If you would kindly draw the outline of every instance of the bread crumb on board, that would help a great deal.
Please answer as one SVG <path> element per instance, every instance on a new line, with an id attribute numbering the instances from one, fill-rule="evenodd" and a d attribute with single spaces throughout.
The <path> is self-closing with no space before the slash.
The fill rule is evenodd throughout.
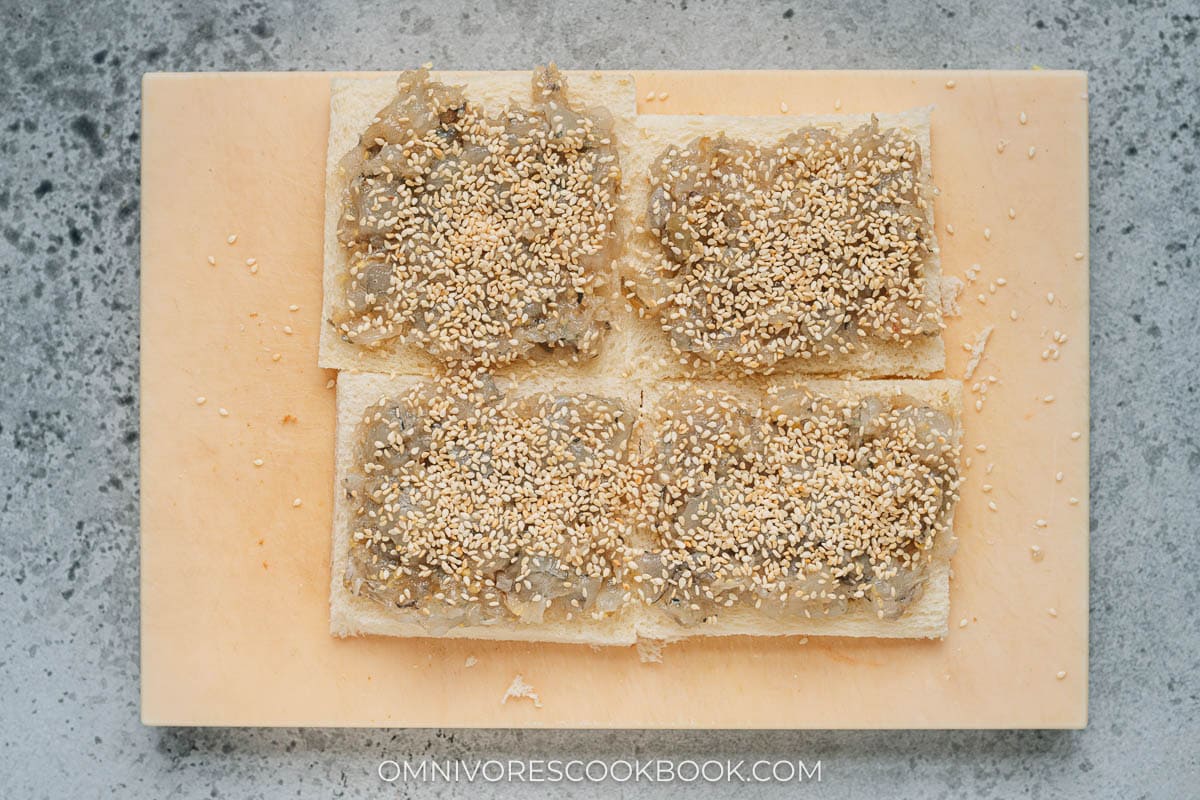
<path id="1" fill-rule="evenodd" d="M 965 286 L 964 282 L 956 276 L 945 276 L 943 280 L 940 300 L 943 317 L 955 317 L 961 315 L 958 300 Z"/>
<path id="2" fill-rule="evenodd" d="M 536 708 L 542 708 L 542 703 L 538 695 L 530 684 L 526 683 L 522 675 L 518 674 L 514 678 L 512 682 L 505 692 L 501 700 L 502 705 L 506 704 L 509 699 L 530 699 Z"/>
<path id="3" fill-rule="evenodd" d="M 643 639 L 639 638 L 635 645 L 639 660 L 642 664 L 651 663 L 655 663 L 659 664 L 663 663 L 663 658 L 662 653 L 666 642 L 659 640 Z"/>
<path id="4" fill-rule="evenodd" d="M 993 332 L 994 326 L 989 325 L 982 330 L 978 335 L 975 343 L 971 350 L 971 355 L 966 366 L 965 377 L 968 380 L 972 378 L 982 359 L 990 336 Z"/>

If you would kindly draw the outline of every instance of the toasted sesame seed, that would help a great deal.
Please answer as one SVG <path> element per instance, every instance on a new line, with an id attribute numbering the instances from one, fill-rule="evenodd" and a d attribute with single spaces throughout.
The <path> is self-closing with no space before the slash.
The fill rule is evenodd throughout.
<path id="1" fill-rule="evenodd" d="M 292 335 L 294 332 L 290 325 L 286 325 L 282 328 L 284 334 L 288 335 Z"/>
<path id="2" fill-rule="evenodd" d="M 1054 394 L 1049 394 L 1042 397 L 1043 402 L 1048 404 L 1054 402 L 1055 398 Z"/>
<path id="3" fill-rule="evenodd" d="M 264 460 L 260 458 L 256 458 L 253 462 L 254 466 L 259 467 L 263 466 L 264 462 Z"/>
<path id="4" fill-rule="evenodd" d="M 1014 309 L 1010 311 L 1010 319 L 1014 321 L 1018 319 L 1018 312 Z"/>
<path id="5" fill-rule="evenodd" d="M 970 623 L 966 617 L 962 617 L 959 622 L 959 628 L 965 628 Z"/>
<path id="6" fill-rule="evenodd" d="M 648 102 L 654 101 L 656 96 L 655 92 L 651 91 L 646 94 L 645 99 Z"/>
<path id="7" fill-rule="evenodd" d="M 291 304 L 287 309 L 291 312 L 295 312 L 299 310 L 299 306 L 295 304 Z"/>
<path id="8" fill-rule="evenodd" d="M 1016 212 L 1014 208 L 1010 207 L 1007 213 L 1009 219 L 1013 221 L 1016 217 Z"/>
<path id="9" fill-rule="evenodd" d="M 256 264 L 249 267 L 250 274 L 254 275 L 258 273 L 259 269 L 258 265 Z"/>
<path id="10" fill-rule="evenodd" d="M 1031 558 L 1035 561 L 1040 561 L 1043 559 L 1044 555 L 1042 548 L 1038 545 L 1035 544 L 1030 547 Z"/>
<path id="11" fill-rule="evenodd" d="M 1080 252 L 1075 252 L 1073 258 L 1078 261 L 1083 259 L 1084 257 L 1084 253 Z"/>
<path id="12" fill-rule="evenodd" d="M 1075 431 L 1070 434 L 1070 439 L 1074 441 L 1075 440 L 1079 440 L 1081 437 L 1081 432 Z"/>
<path id="13" fill-rule="evenodd" d="M 292 507 L 300 507 L 303 501 L 300 497 L 296 497 L 292 502 Z"/>
<path id="14" fill-rule="evenodd" d="M 229 412 L 225 407 L 221 407 L 217 410 L 220 416 L 225 417 L 229 416 Z"/>
<path id="15" fill-rule="evenodd" d="M 1067 677 L 1067 673 L 1065 670 L 1061 670 L 1056 673 L 1056 678 L 1061 681 Z"/>
<path id="16" fill-rule="evenodd" d="M 203 405 L 206 401 L 206 396 L 197 396 L 195 399 L 195 403 L 198 405 Z"/>
<path id="17" fill-rule="evenodd" d="M 994 487 L 990 484 L 983 484 L 981 488 L 984 493 L 990 492 L 993 488 Z"/>
<path id="18" fill-rule="evenodd" d="M 249 266 L 254 266 L 257 262 L 256 258 L 251 257 L 246 259 L 246 265 Z"/>
<path id="19" fill-rule="evenodd" d="M 990 510 L 994 512 L 998 510 L 998 507 L 995 501 L 989 501 L 987 505 Z"/>
<path id="20" fill-rule="evenodd" d="M 661 101 L 665 101 L 668 97 L 668 93 L 664 91 L 658 94 L 658 100 Z"/>
<path id="21" fill-rule="evenodd" d="M 952 79 L 946 81 L 945 86 L 946 89 L 954 89 L 956 86 L 956 81 Z"/>
<path id="22" fill-rule="evenodd" d="M 1035 526 L 1040 528 L 1044 528 L 1048 526 L 1048 522 L 1043 519 L 1037 519 L 1035 522 Z"/>
<path id="23" fill-rule="evenodd" d="M 983 231 L 983 236 L 986 240 L 990 241 L 992 233 L 990 227 L 985 227 Z"/>
<path id="24" fill-rule="evenodd" d="M 1032 146 L 1027 150 L 1027 155 L 1029 159 L 1033 159 L 1036 154 L 1036 147 Z"/>
<path id="25" fill-rule="evenodd" d="M 1021 111 L 1018 117 L 1019 124 L 1023 125 L 1027 124 L 1028 118 L 1025 112 Z"/>
<path id="26" fill-rule="evenodd" d="M 1064 479 L 1064 472 L 1060 471 L 1056 473 L 1055 478 L 1056 482 L 1062 482 Z"/>
<path id="27" fill-rule="evenodd" d="M 785 114 L 788 112 L 789 108 L 786 102 L 780 102 L 780 112 Z"/>
<path id="28" fill-rule="evenodd" d="M 948 234 L 953 236 L 955 233 L 955 228 L 953 224 L 946 223 L 945 229 Z"/>
<path id="29" fill-rule="evenodd" d="M 207 262 L 212 266 L 216 266 L 216 261 L 215 256 L 211 255 L 210 254 L 207 258 Z"/>
<path id="30" fill-rule="evenodd" d="M 276 352 L 272 354 L 271 359 L 274 362 L 278 362 L 281 358 L 282 357 L 281 353 Z"/>
<path id="31" fill-rule="evenodd" d="M 1046 609 L 1049 616 L 1057 618 L 1058 614 L 1057 609 L 1051 607 Z"/>
<path id="32" fill-rule="evenodd" d="M 325 389 L 331 389 L 335 388 L 336 384 L 336 379 L 329 379 L 326 383 Z"/>
<path id="33" fill-rule="evenodd" d="M 1067 502 L 1071 505 L 1076 505 L 1079 503 L 1079 499 L 1075 497 L 1070 497 Z"/>
<path id="34" fill-rule="evenodd" d="M 1008 144 L 1007 140 L 1003 140 L 998 141 L 996 145 L 996 152 L 1002 154 L 1005 150 Z"/>
<path id="35" fill-rule="evenodd" d="M 834 109 L 839 111 L 842 107 L 842 101 L 839 97 L 838 99 L 835 99 L 834 105 Z"/>
<path id="36" fill-rule="evenodd" d="M 231 234 L 226 238 L 227 244 L 232 245 L 236 242 L 238 237 L 237 234 Z"/>
<path id="37" fill-rule="evenodd" d="M 1055 299 L 1055 295 L 1052 291 L 1046 294 L 1046 299 L 1049 304 L 1053 304 Z"/>
<path id="38" fill-rule="evenodd" d="M 986 444 L 981 443 L 977 444 L 975 449 L 980 452 L 986 452 L 987 448 Z"/>

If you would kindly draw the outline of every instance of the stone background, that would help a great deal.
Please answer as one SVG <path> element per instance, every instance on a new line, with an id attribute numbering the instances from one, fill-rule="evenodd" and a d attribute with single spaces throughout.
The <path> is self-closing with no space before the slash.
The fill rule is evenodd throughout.
<path id="1" fill-rule="evenodd" d="M 865 2 L 538 2 L 431 3 L 100 0 L 84 2 L 0 0 L 0 619 L 0 795 L 7 797 L 237 797 L 450 796 L 451 785 L 387 786 L 374 775 L 380 759 L 409 757 L 797 757 L 824 763 L 821 785 L 742 787 L 742 796 L 888 797 L 1195 797 L 1200 790 L 1199 614 L 1200 436 L 1195 425 L 1200 379 L 1200 208 L 1200 45 L 1200 7 L 1193 2 Z M 569 68 L 1076 68 L 1090 71 L 1092 122 L 1092 539 L 1091 724 L 1082 732 L 866 732 L 726 733 L 151 729 L 138 723 L 138 349 L 139 84 L 144 71 L 392 69 L 432 60 L 445 68 L 526 68 L 550 58 Z M 481 793 L 578 797 L 611 795 L 613 786 L 480 786 Z M 730 787 L 697 785 L 696 796 L 714 796 Z"/>

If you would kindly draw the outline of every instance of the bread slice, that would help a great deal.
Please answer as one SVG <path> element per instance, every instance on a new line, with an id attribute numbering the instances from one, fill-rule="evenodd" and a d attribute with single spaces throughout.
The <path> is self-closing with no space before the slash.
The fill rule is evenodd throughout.
<path id="1" fill-rule="evenodd" d="M 693 636 L 752 635 L 756 636 L 809 635 L 925 638 L 945 636 L 949 605 L 950 558 L 955 544 L 949 529 L 935 540 L 929 576 L 922 595 L 897 620 L 880 620 L 865 604 L 837 617 L 782 622 L 757 612 L 751 607 L 734 607 L 703 624 L 684 628 L 660 610 L 632 598 L 621 610 L 600 621 L 588 618 L 534 625 L 516 622 L 450 629 L 444 637 L 577 643 L 596 645 L 628 645 L 640 640 L 670 641 Z M 737 384 L 584 377 L 565 382 L 560 377 L 523 377 L 519 383 L 504 379 L 498 381 L 507 393 L 528 394 L 545 391 L 563 394 L 583 392 L 620 399 L 627 407 L 640 411 L 630 449 L 632 459 L 652 459 L 656 424 L 665 397 L 674 389 L 688 387 L 731 390 L 753 401 L 763 398 L 768 387 L 806 386 L 816 396 L 850 400 L 871 396 L 904 394 L 958 418 L 961 413 L 961 384 L 949 381 L 831 381 L 779 376 L 767 380 Z M 343 487 L 356 458 L 355 432 L 366 409 L 384 396 L 394 397 L 419 383 L 420 377 L 341 373 L 337 389 L 337 428 L 331 590 L 331 633 L 340 636 L 369 634 L 424 638 L 432 635 L 419 623 L 415 612 L 393 609 L 349 591 L 343 579 L 349 560 L 352 511 Z M 653 545 L 631 529 L 628 534 L 631 545 Z"/>
<path id="2" fill-rule="evenodd" d="M 867 603 L 852 604 L 847 613 L 836 616 L 782 621 L 757 611 L 751 604 L 736 605 L 708 618 L 704 623 L 686 627 L 652 605 L 642 605 L 637 623 L 637 634 L 640 639 L 671 641 L 696 636 L 752 635 L 757 636 L 804 635 L 893 638 L 938 638 L 946 636 L 949 605 L 950 558 L 957 542 L 952 533 L 953 511 L 951 506 L 948 529 L 935 538 L 927 580 L 922 593 L 897 620 L 880 619 Z M 923 404 L 945 412 L 957 421 L 961 418 L 962 388 L 958 382 L 941 380 L 835 381 L 780 376 L 768 382 L 776 388 L 804 387 L 814 395 L 835 400 L 857 400 L 871 396 L 906 395 Z M 690 385 L 700 389 L 738 390 L 738 386 L 723 382 L 673 383 L 660 383 L 646 392 L 641 422 L 646 431 L 642 438 L 644 450 L 653 440 L 653 427 L 662 410 L 660 406 L 662 398 L 680 385 Z M 739 392 L 753 398 L 754 392 Z"/>
<path id="3" fill-rule="evenodd" d="M 653 275 L 660 260 L 661 246 L 645 228 L 651 166 L 670 145 L 684 145 L 700 136 L 721 134 L 755 143 L 772 144 L 805 127 L 817 127 L 845 133 L 871 121 L 873 115 L 850 114 L 833 116 L 792 116 L 754 117 L 668 115 L 638 115 L 635 133 L 622 160 L 624 175 L 620 232 L 625 249 L 617 262 L 623 280 L 638 275 Z M 776 365 L 773 373 L 866 377 L 900 376 L 925 377 L 945 368 L 944 342 L 940 334 L 918 336 L 906 344 L 864 341 L 854 352 L 818 359 L 790 358 Z M 683 359 L 672 349 L 657 319 L 645 313 L 624 317 L 625 328 L 619 336 L 627 352 L 624 362 L 635 372 L 649 375 L 702 378 L 721 375 L 721 369 L 710 364 Z M 931 308 L 940 309 L 941 268 L 933 228 L 933 204 L 930 161 L 930 108 L 918 108 L 899 114 L 873 114 L 882 129 L 900 129 L 915 140 L 923 153 L 921 183 L 932 240 L 931 253 L 923 265 Z"/>
<path id="4" fill-rule="evenodd" d="M 364 79 L 333 79 L 331 87 L 330 128 L 326 167 L 324 236 L 323 306 L 318 365 L 325 368 L 367 371 L 404 375 L 432 375 L 441 363 L 421 348 L 409 344 L 369 349 L 343 340 L 330 321 L 344 300 L 341 280 L 349 268 L 345 250 L 338 242 L 337 232 L 343 193 L 352 178 L 339 166 L 343 158 L 358 142 L 361 134 L 381 110 L 395 97 L 398 72 Z M 569 101 L 576 107 L 604 106 L 611 112 L 623 174 L 636 106 L 634 78 L 627 73 L 564 71 Z M 430 78 L 447 85 L 463 85 L 466 96 L 493 112 L 516 102 L 526 106 L 530 104 L 532 71 L 460 72 L 434 71 Z M 602 340 L 598 357 L 575 365 L 554 351 L 531 361 L 519 361 L 499 369 L 499 373 L 607 375 L 617 371 L 622 358 L 607 342 Z M 597 292 L 613 317 L 620 311 L 614 265 Z"/>
<path id="5" fill-rule="evenodd" d="M 344 485 L 357 457 L 356 433 L 366 409 L 383 397 L 396 397 L 419 383 L 420 377 L 343 373 L 338 378 L 331 589 L 331 633 L 338 636 L 369 634 L 409 637 L 428 637 L 432 634 L 419 623 L 420 615 L 414 611 L 391 608 L 350 591 L 343 580 L 349 561 L 353 521 L 352 510 Z M 635 623 L 637 609 L 629 606 L 601 620 L 581 616 L 569 622 L 555 621 L 535 625 L 516 621 L 453 628 L 441 635 L 450 638 L 533 641 L 600 645 L 628 645 L 636 642 Z M 583 392 L 619 399 L 631 410 L 637 410 L 642 402 L 637 388 L 623 382 L 581 379 L 565 390 L 548 380 L 524 380 L 519 386 L 503 380 L 497 381 L 508 394 L 525 395 L 546 391 L 577 393 Z"/>

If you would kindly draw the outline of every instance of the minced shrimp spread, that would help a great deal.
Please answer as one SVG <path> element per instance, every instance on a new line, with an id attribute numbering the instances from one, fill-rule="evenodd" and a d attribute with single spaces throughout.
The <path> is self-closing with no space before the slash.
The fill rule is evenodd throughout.
<path id="1" fill-rule="evenodd" d="M 678 390 L 661 403 L 663 417 L 654 441 L 654 508 L 647 518 L 657 546 L 637 557 L 642 597 L 687 627 L 718 616 L 727 608 L 751 606 L 778 620 L 836 616 L 867 603 L 881 619 L 895 619 L 922 595 L 935 538 L 948 528 L 957 489 L 957 423 L 947 414 L 902 395 L 849 401 L 815 397 L 800 388 L 769 395 L 766 404 L 720 391 Z"/>
<path id="2" fill-rule="evenodd" d="M 939 331 L 939 312 L 929 293 L 924 268 L 935 246 L 922 189 L 922 152 L 915 140 L 899 130 L 882 130 L 875 120 L 847 133 L 804 127 L 775 144 L 756 144 L 724 136 L 702 136 L 685 145 L 668 147 L 653 164 L 645 227 L 659 246 L 659 265 L 626 281 L 632 299 L 657 317 L 677 354 L 739 371 L 768 371 L 785 358 L 818 359 L 853 352 L 874 341 L 905 344 Z"/>
<path id="3" fill-rule="evenodd" d="M 569 104 L 565 80 L 553 65 L 534 71 L 530 106 L 511 105 L 493 115 L 466 97 L 462 88 L 433 81 L 426 69 L 402 73 L 396 98 L 378 114 L 340 166 L 350 175 L 336 234 L 350 265 L 343 281 L 343 301 L 331 321 L 345 342 L 376 348 L 402 343 L 418 346 L 441 361 L 488 367 L 552 349 L 577 360 L 593 356 L 609 320 L 595 296 L 617 246 L 613 221 L 621 179 L 611 114 L 603 107 L 580 109 Z"/>
<path id="4" fill-rule="evenodd" d="M 358 456 L 345 484 L 351 516 L 351 548 L 345 583 L 352 592 L 394 608 L 416 610 L 417 620 L 435 635 L 455 627 L 510 621 L 540 623 L 586 616 L 599 618 L 618 610 L 628 597 L 621 580 L 625 564 L 624 533 L 629 527 L 638 480 L 626 452 L 637 413 L 616 400 L 585 394 L 507 396 L 485 375 L 422 384 L 395 398 L 383 398 L 366 410 L 357 433 Z"/>

